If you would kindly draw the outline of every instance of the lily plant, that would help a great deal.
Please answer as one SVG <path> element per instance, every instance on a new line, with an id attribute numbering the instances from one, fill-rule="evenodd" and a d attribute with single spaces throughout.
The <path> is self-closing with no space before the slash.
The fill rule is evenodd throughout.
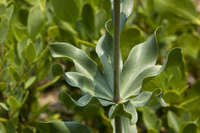
<path id="1" fill-rule="evenodd" d="M 83 51 L 66 42 L 57 42 L 53 43 L 49 46 L 53 57 L 58 58 L 68 58 L 72 60 L 76 68 L 76 72 L 65 72 L 65 78 L 66 82 L 72 86 L 80 88 L 83 94 L 83 96 L 76 102 L 70 95 L 66 94 L 62 95 L 72 101 L 78 106 L 82 107 L 87 105 L 93 98 L 98 99 L 102 106 L 110 106 L 109 114 L 108 115 L 112 120 L 113 129 L 113 133 L 136 133 L 137 131 L 136 123 L 138 119 L 138 117 L 136 109 L 139 107 L 145 106 L 152 96 L 152 92 L 148 91 L 142 91 L 142 84 L 144 79 L 146 78 L 155 76 L 161 73 L 165 65 L 161 66 L 156 64 L 159 51 L 156 38 L 156 32 L 152 35 L 143 43 L 137 45 L 133 47 L 128 57 L 125 62 L 123 62 L 120 51 L 120 33 L 125 25 L 128 17 L 131 15 L 133 8 L 134 0 L 111 0 L 113 7 L 113 21 L 106 23 L 105 33 L 99 40 L 96 47 L 96 52 L 100 59 L 103 66 L 103 71 L 101 71 L 100 66 L 93 60 Z"/>

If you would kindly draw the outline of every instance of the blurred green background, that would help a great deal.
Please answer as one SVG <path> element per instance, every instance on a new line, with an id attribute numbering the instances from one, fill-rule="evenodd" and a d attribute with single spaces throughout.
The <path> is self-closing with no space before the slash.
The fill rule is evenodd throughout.
<path id="1" fill-rule="evenodd" d="M 100 64 L 95 51 L 96 44 L 98 40 L 105 32 L 104 23 L 111 19 L 111 4 L 109 0 L 0 0 L 0 133 L 36 133 L 36 123 L 40 121 L 62 120 L 67 121 L 77 121 L 89 126 L 93 133 L 112 133 L 111 121 L 107 116 L 108 108 L 102 108 L 95 102 L 90 104 L 86 107 L 80 108 L 73 105 L 64 106 L 62 100 L 59 100 L 59 93 L 65 91 L 70 94 L 73 98 L 78 99 L 81 95 L 80 89 L 70 87 L 64 80 L 63 75 L 63 71 L 73 71 L 74 67 L 70 60 L 53 59 L 50 54 L 48 47 L 49 43 L 57 41 L 67 42 L 83 50 L 93 59 Z M 200 50 L 200 0 L 135 0 L 134 5 L 134 9 L 124 29 L 121 34 L 121 50 L 124 61 L 127 58 L 128 54 L 133 46 L 142 42 L 153 33 L 156 28 L 160 27 L 158 35 L 158 39 L 160 50 L 159 63 L 163 64 L 169 51 L 175 47 L 179 47 L 183 50 L 177 56 L 173 55 L 168 58 L 170 63 L 162 74 L 155 78 L 150 78 L 145 80 L 143 86 L 144 90 L 158 89 L 158 93 L 155 92 L 156 95 L 162 96 L 165 101 L 157 102 L 156 97 L 152 97 L 151 101 L 146 107 L 138 109 L 139 113 L 139 121 L 137 125 L 140 133 L 200 133 Z M 161 104 L 165 104 L 164 108 Z"/>

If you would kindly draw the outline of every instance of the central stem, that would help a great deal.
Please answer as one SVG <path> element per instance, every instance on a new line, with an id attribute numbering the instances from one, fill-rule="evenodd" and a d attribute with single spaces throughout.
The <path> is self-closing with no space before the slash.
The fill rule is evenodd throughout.
<path id="1" fill-rule="evenodd" d="M 114 99 L 113 99 L 115 103 L 119 103 L 120 99 L 120 0 L 114 0 Z M 115 133 L 122 133 L 121 118 L 118 116 L 116 116 L 115 119 Z"/>

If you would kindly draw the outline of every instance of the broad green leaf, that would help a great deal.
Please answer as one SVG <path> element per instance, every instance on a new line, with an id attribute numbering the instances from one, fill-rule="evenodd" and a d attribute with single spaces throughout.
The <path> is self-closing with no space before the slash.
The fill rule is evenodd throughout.
<path id="1" fill-rule="evenodd" d="M 180 95 L 175 92 L 171 91 L 166 92 L 163 96 L 163 100 L 164 99 L 166 103 L 172 104 L 176 104 L 181 103 L 182 99 Z"/>
<path id="2" fill-rule="evenodd" d="M 129 119 L 127 118 L 121 117 L 122 129 L 122 133 L 137 133 L 137 128 L 135 124 L 132 125 Z M 113 133 L 116 133 L 115 130 L 114 120 L 112 121 Z"/>
<path id="3" fill-rule="evenodd" d="M 89 37 L 93 37 L 94 39 L 95 31 L 95 18 L 94 11 L 91 5 L 89 4 L 85 4 L 82 11 L 82 21 L 86 31 L 87 31 L 87 33 Z"/>
<path id="4" fill-rule="evenodd" d="M 50 50 L 54 58 L 55 57 L 64 57 L 72 59 L 75 65 L 77 71 L 81 73 L 81 74 L 74 73 L 74 74 L 67 77 L 66 75 L 66 77 L 69 82 L 71 81 L 71 79 L 75 81 L 77 86 L 78 84 L 79 85 L 83 83 L 78 83 L 77 80 L 72 76 L 79 77 L 84 80 L 86 81 L 84 77 L 88 77 L 86 78 L 89 79 L 93 82 L 95 89 L 94 88 L 95 92 L 95 97 L 111 100 L 113 99 L 113 95 L 112 91 L 107 82 L 103 77 L 103 75 L 96 63 L 87 56 L 84 52 L 77 48 L 76 48 L 69 44 L 65 43 L 55 43 L 50 45 Z M 81 88 L 78 86 L 76 87 L 78 87 Z M 81 80 L 80 82 L 82 82 Z"/>
<path id="5" fill-rule="evenodd" d="M 161 13 L 164 17 L 169 16 L 167 17 L 172 17 L 181 18 L 182 20 L 186 20 L 192 22 L 194 24 L 200 25 L 200 21 L 199 14 L 196 10 L 195 6 L 192 0 L 161 0 L 155 0 L 155 6 L 159 13 Z"/>
<path id="6" fill-rule="evenodd" d="M 86 94 L 76 101 L 69 95 L 65 92 L 61 92 L 59 95 L 59 98 L 66 107 L 70 107 L 71 106 L 72 107 L 74 105 L 78 106 L 83 107 L 90 103 L 91 99 L 92 101 L 92 96 L 91 96 L 88 94 Z"/>
<path id="7" fill-rule="evenodd" d="M 51 122 L 44 123 L 40 122 L 42 123 L 37 123 L 37 127 L 38 133 L 71 133 L 69 129 L 65 124 L 64 122 L 58 121 L 55 121 Z"/>
<path id="8" fill-rule="evenodd" d="M 65 106 L 69 108 L 69 107 L 73 107 L 75 105 L 81 107 L 83 107 L 87 105 L 93 101 L 94 100 L 92 96 L 88 94 L 84 94 L 81 98 L 80 97 L 77 101 L 75 100 L 69 95 L 65 92 L 61 92 L 59 96 L 59 98 Z M 101 99 L 98 99 L 100 103 L 104 106 L 108 106 L 114 104 L 113 102 L 112 104 L 112 102 Z"/>
<path id="9" fill-rule="evenodd" d="M 9 22 L 10 22 L 11 19 L 13 15 L 15 7 L 13 6 L 15 5 L 11 5 L 7 8 L 6 15 L 6 16 Z"/>
<path id="10" fill-rule="evenodd" d="M 30 11 L 28 18 L 28 32 L 31 38 L 33 38 L 33 39 L 38 35 L 42 28 L 44 24 L 45 18 L 44 14 L 40 7 L 33 7 Z"/>
<path id="11" fill-rule="evenodd" d="M 8 111 L 8 108 L 5 103 L 1 103 L 0 101 L 0 107 L 7 111 Z"/>
<path id="12" fill-rule="evenodd" d="M 75 72 L 67 72 L 65 75 L 65 79 L 67 82 L 69 84 L 74 87 L 77 87 L 81 89 L 83 91 L 81 92 L 88 93 L 92 96 L 95 96 L 95 86 L 92 80 L 88 78 L 83 74 Z"/>
<path id="13" fill-rule="evenodd" d="M 59 76 L 64 74 L 64 72 L 63 67 L 59 64 L 53 64 L 51 70 L 54 77 Z"/>
<path id="14" fill-rule="evenodd" d="M 128 18 L 131 14 L 133 9 L 134 1 L 135 0 L 121 0 L 120 3 L 121 8 L 120 13 L 120 30 L 122 31 L 125 24 Z M 112 6 L 114 5 L 114 0 L 111 0 Z"/>
<path id="15" fill-rule="evenodd" d="M 104 74 L 107 81 L 110 81 L 108 82 L 112 90 L 113 90 L 113 40 L 112 36 L 108 33 L 106 31 L 106 34 L 99 39 L 96 49 L 96 52 L 100 58 L 103 65 L 104 70 Z"/>
<path id="16" fill-rule="evenodd" d="M 96 77 L 95 76 L 99 70 L 97 64 L 86 55 L 86 53 L 79 49 L 75 47 L 70 44 L 62 42 L 57 42 L 52 44 L 51 43 L 50 47 L 49 47 L 53 57 L 58 58 L 69 58 L 74 61 L 74 62 L 76 69 L 90 78 Z"/>
<path id="17" fill-rule="evenodd" d="M 153 130 L 160 131 L 161 124 L 161 120 L 157 117 L 155 112 L 151 109 L 148 107 L 143 107 L 142 110 L 142 118 L 144 122 L 144 123 L 148 130 Z"/>
<path id="18" fill-rule="evenodd" d="M 90 129 L 83 125 L 77 122 L 65 122 L 65 123 L 69 129 L 71 133 L 92 133 L 90 130 Z"/>
<path id="19" fill-rule="evenodd" d="M 34 45 L 32 44 L 34 43 L 29 43 L 26 49 L 25 50 L 25 55 L 26 59 L 30 62 L 33 62 L 36 57 L 36 50 Z"/>
<path id="20" fill-rule="evenodd" d="M 125 107 L 129 106 L 130 107 L 127 102 L 126 106 L 125 104 L 114 104 L 110 107 L 109 112 L 108 114 L 109 118 L 113 118 L 117 116 L 122 116 L 126 118 L 132 119 L 132 116 L 137 116 L 137 113 L 135 108 L 134 106 L 132 110 L 134 110 L 134 114 L 131 114 L 130 110 L 127 109 L 127 111 Z M 132 108 L 128 108 L 130 109 Z"/>
<path id="21" fill-rule="evenodd" d="M 67 22 L 72 22 L 72 23 L 76 21 L 80 14 L 81 5 L 81 1 L 79 0 L 51 0 L 51 2 L 53 6 L 56 16 L 61 19 Z"/>
<path id="22" fill-rule="evenodd" d="M 8 27 L 9 29 L 8 24 L 8 20 L 6 19 L 2 19 L 4 20 L 0 21 L 0 44 L 4 42 L 6 39 L 8 32 Z"/>
<path id="23" fill-rule="evenodd" d="M 11 109 L 14 110 L 18 109 L 22 106 L 20 104 L 15 97 L 11 96 L 7 99 L 7 102 Z"/>
<path id="24" fill-rule="evenodd" d="M 178 133 L 179 133 L 180 129 L 180 126 L 179 128 L 180 124 L 180 120 L 176 115 L 174 112 L 170 111 L 169 110 L 167 115 L 168 121 L 168 126 Z"/>
<path id="25" fill-rule="evenodd" d="M 184 123 L 181 127 L 181 133 L 189 133 L 189 132 L 193 133 L 197 133 L 197 128 L 198 128 L 197 124 L 196 124 L 193 122 L 188 122 Z"/>
<path id="26" fill-rule="evenodd" d="M 0 132 L 3 133 L 7 133 L 5 127 L 1 121 L 0 123 Z"/>
<path id="27" fill-rule="evenodd" d="M 112 105 L 109 111 L 109 117 L 112 118 L 113 118 L 118 115 L 118 116 L 122 116 L 130 119 L 131 124 L 136 124 L 137 120 L 138 120 L 138 116 L 137 113 L 136 108 L 144 106 L 149 100 L 152 94 L 151 92 L 144 92 L 140 93 L 137 97 L 131 98 L 128 102 L 124 101 L 126 103 L 116 104 Z"/>
<path id="28" fill-rule="evenodd" d="M 34 76 L 30 78 L 25 82 L 25 87 L 24 88 L 26 89 L 30 87 L 36 80 L 36 77 Z"/>
<path id="29" fill-rule="evenodd" d="M 130 121 L 131 125 L 133 125 L 137 123 L 138 119 L 138 115 L 136 110 L 136 106 L 131 102 L 130 102 L 126 104 L 125 105 L 125 110 L 129 113 L 131 114 L 131 118 Z"/>
<path id="30" fill-rule="evenodd" d="M 102 27 L 103 29 L 105 24 L 106 18 L 106 12 L 104 10 L 100 10 L 100 12 L 99 10 L 95 16 L 95 27 L 97 32 L 101 30 Z"/>
<path id="31" fill-rule="evenodd" d="M 141 107 L 146 105 L 150 99 L 152 95 L 152 93 L 150 92 L 142 92 L 137 96 L 135 97 L 130 99 L 130 103 L 135 107 L 137 107 L 135 108 Z"/>
<path id="32" fill-rule="evenodd" d="M 145 42 L 136 46 L 132 49 L 130 54 L 125 63 L 124 64 L 123 69 L 121 73 L 121 87 L 120 93 L 122 98 L 125 99 L 131 96 L 139 95 L 138 94 L 141 89 L 142 83 L 144 79 L 144 78 L 151 77 L 158 75 L 161 71 L 162 70 L 161 68 L 163 67 L 155 65 L 157 60 L 158 52 L 158 47 L 156 41 L 156 35 L 153 35 Z"/>
<path id="33" fill-rule="evenodd" d="M 14 68 L 10 67 L 9 66 L 8 72 L 9 70 L 9 73 L 12 78 L 13 79 L 18 82 L 19 80 L 20 82 L 20 78 L 21 79 L 19 75 Z"/>
<path id="34" fill-rule="evenodd" d="M 85 126 L 77 122 L 65 122 L 57 121 L 54 121 L 45 123 L 43 122 L 37 123 L 37 127 L 38 133 L 45 133 L 43 132 L 48 133 L 91 133 L 91 131 Z"/>

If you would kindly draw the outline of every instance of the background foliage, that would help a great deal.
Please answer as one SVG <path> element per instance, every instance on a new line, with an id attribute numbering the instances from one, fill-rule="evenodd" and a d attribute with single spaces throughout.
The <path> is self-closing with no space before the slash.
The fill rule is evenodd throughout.
<path id="1" fill-rule="evenodd" d="M 77 121 L 86 125 L 95 133 L 111 133 L 112 129 L 108 115 L 108 108 L 100 107 L 95 100 L 86 107 L 77 107 L 69 102 L 66 107 L 61 103 L 65 103 L 61 93 L 59 101 L 58 94 L 65 91 L 77 100 L 81 95 L 80 90 L 69 86 L 64 80 L 63 71 L 73 71 L 74 67 L 70 60 L 53 59 L 50 54 L 48 47 L 49 43 L 57 41 L 68 42 L 85 51 L 90 57 L 101 65 L 100 61 L 95 52 L 97 41 L 105 31 L 104 25 L 107 20 L 111 19 L 111 3 L 107 0 L 0 0 L 0 132 L 5 133 L 29 133 L 42 132 L 39 127 L 43 124 L 37 122 L 56 120 Z M 160 75 L 154 78 L 146 78 L 143 84 L 143 89 L 153 91 L 153 96 L 148 106 L 139 108 L 139 121 L 137 125 L 140 133 L 156 133 L 160 132 L 165 133 L 196 133 L 200 132 L 200 105 L 200 20 L 200 11 L 198 11 L 198 1 L 186 0 L 135 0 L 134 9 L 130 16 L 126 25 L 121 34 L 121 49 L 123 60 L 127 58 L 128 54 L 133 46 L 146 40 L 153 32 L 157 27 L 161 27 L 158 36 L 160 51 L 158 63 L 163 64 L 166 59 L 166 54 L 170 51 L 166 68 Z M 181 49 L 173 49 L 178 46 Z M 161 95 L 164 99 L 160 99 Z"/>

